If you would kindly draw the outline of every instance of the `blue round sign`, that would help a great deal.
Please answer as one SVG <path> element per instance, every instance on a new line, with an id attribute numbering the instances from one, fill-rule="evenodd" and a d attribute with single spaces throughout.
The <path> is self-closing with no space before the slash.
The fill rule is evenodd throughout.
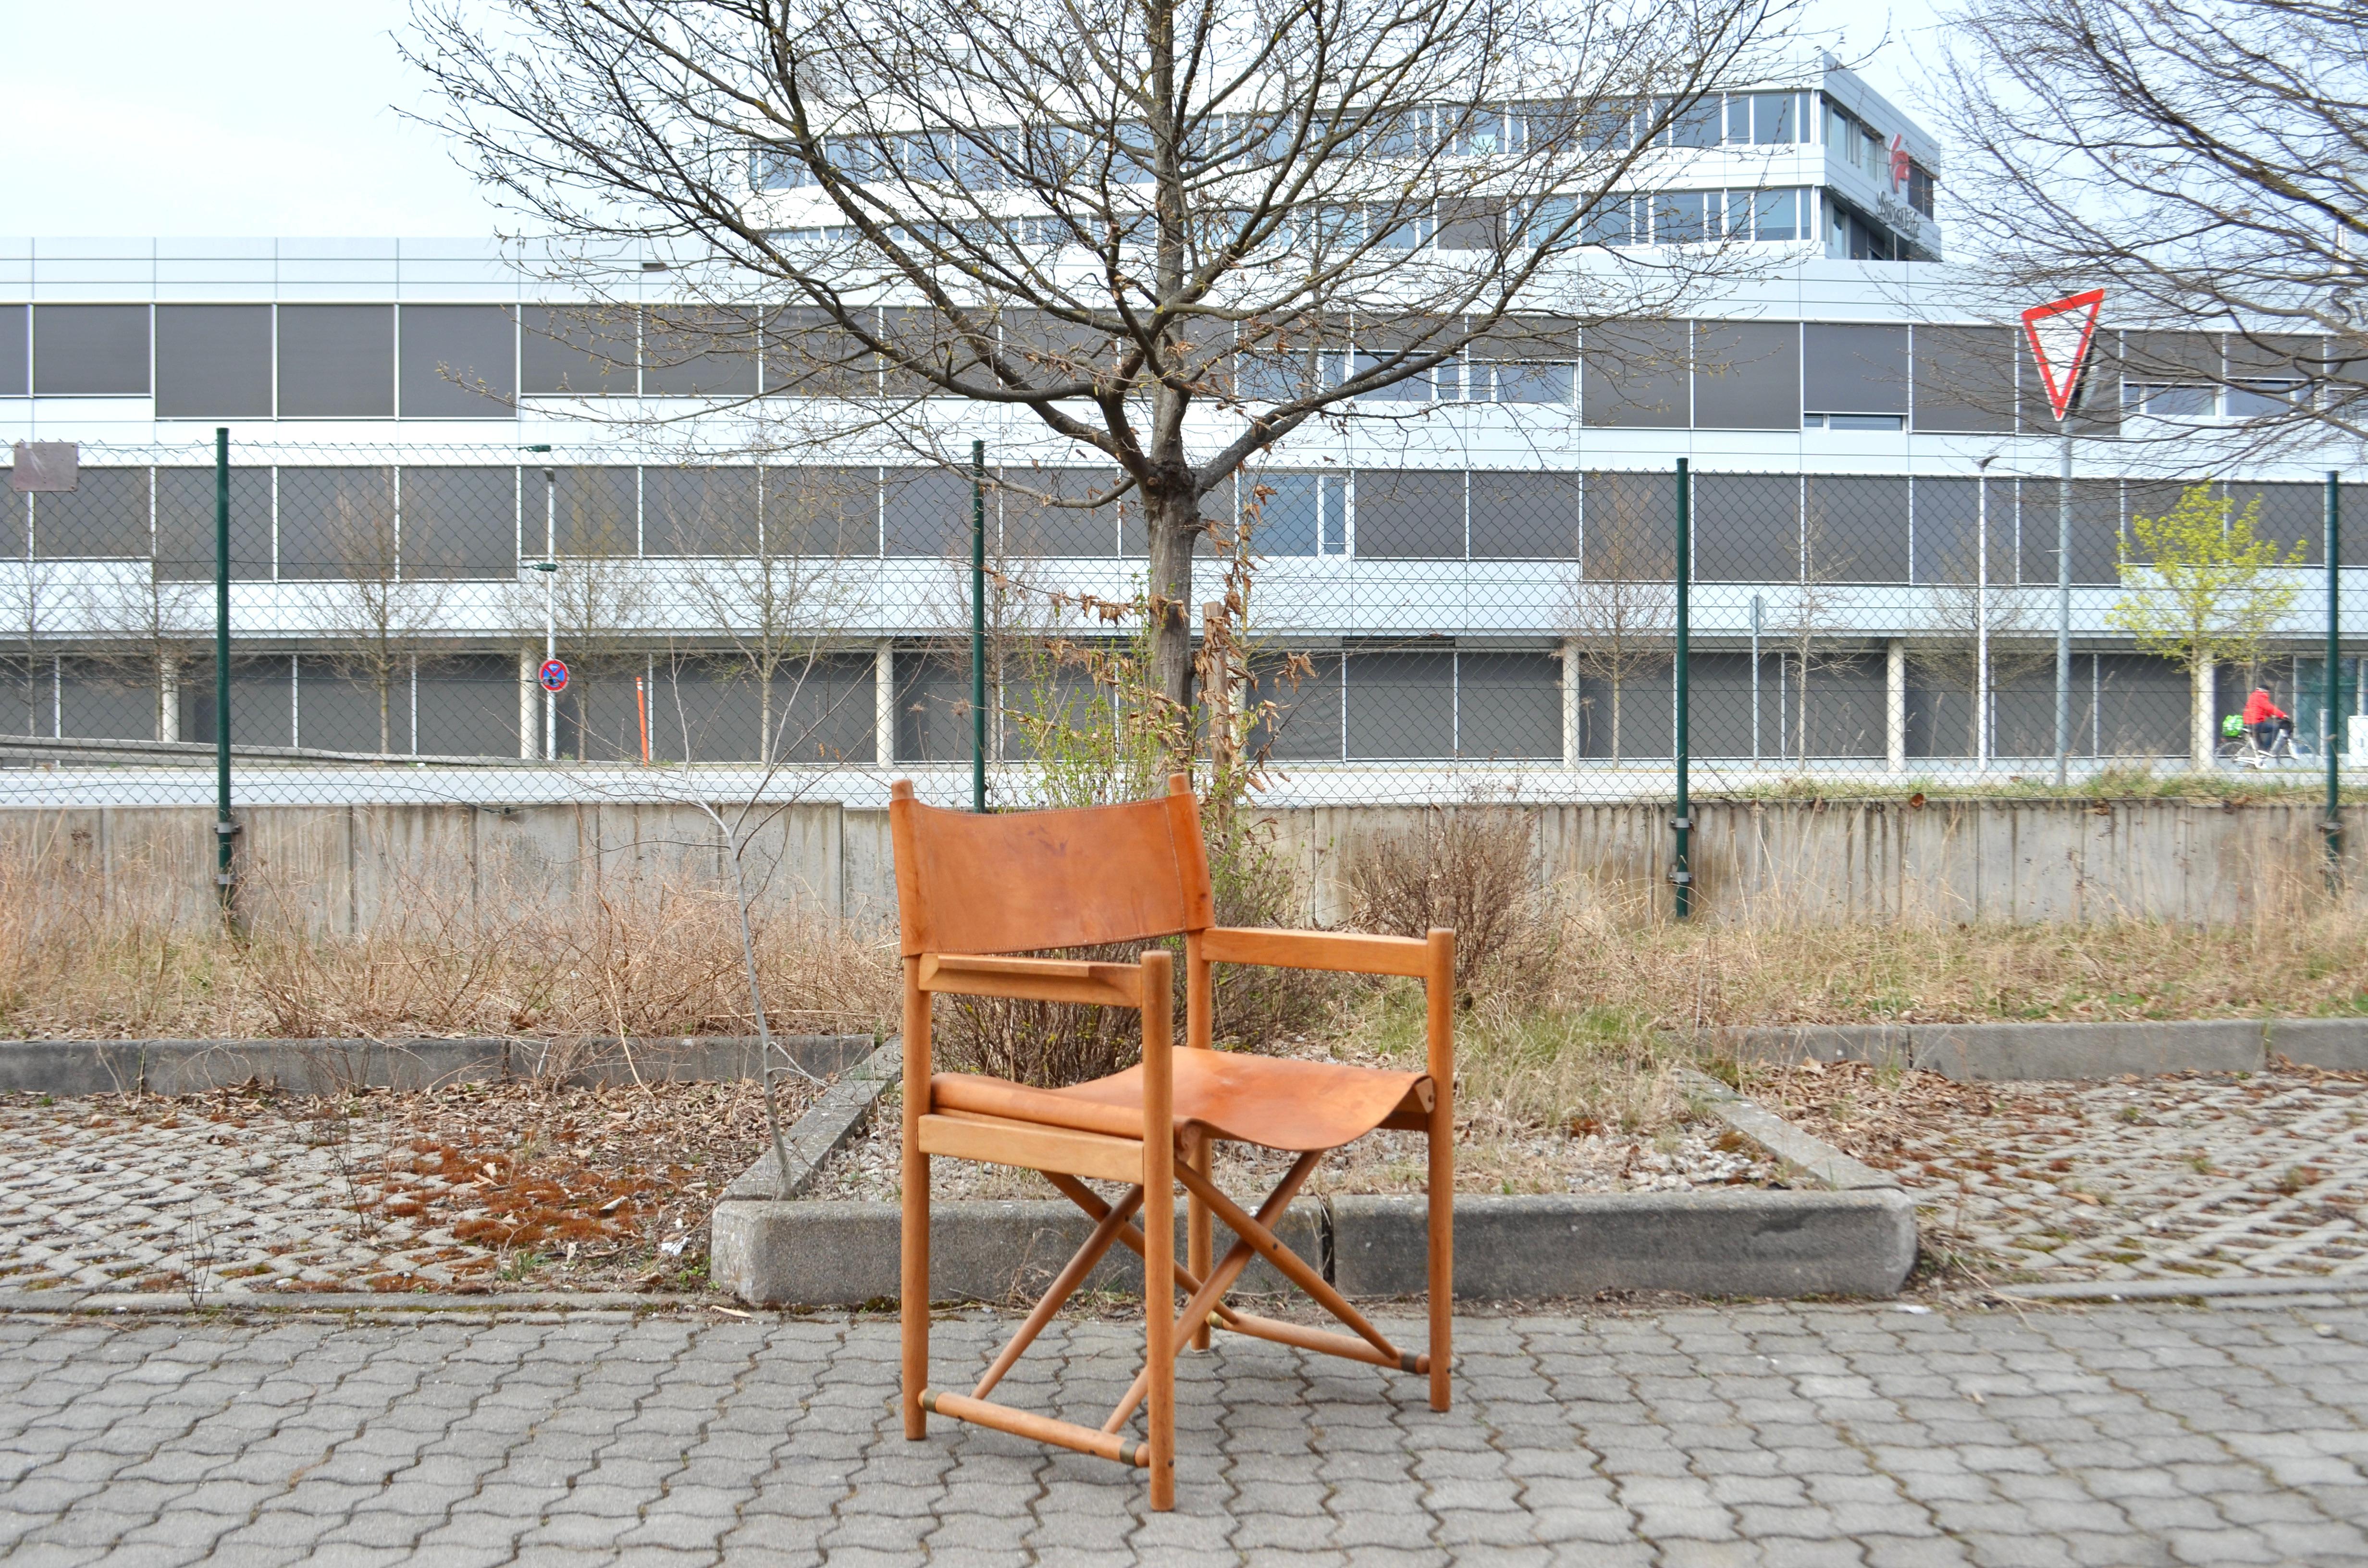
<path id="1" fill-rule="evenodd" d="M 541 685 L 546 691 L 555 694 L 564 690 L 568 684 L 569 671 L 564 663 L 554 658 L 546 661 L 541 665 L 538 677 Z"/>

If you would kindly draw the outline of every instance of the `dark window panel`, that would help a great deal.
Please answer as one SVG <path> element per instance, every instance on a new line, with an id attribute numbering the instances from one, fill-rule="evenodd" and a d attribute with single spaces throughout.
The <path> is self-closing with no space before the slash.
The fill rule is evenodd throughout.
<path id="1" fill-rule="evenodd" d="M 271 305 L 196 305 L 161 304 L 155 313 L 155 409 L 158 418 L 270 418 L 273 412 L 273 339 Z"/>
<path id="2" fill-rule="evenodd" d="M 517 756 L 519 749 L 518 663 L 515 653 L 456 654 L 421 661 L 417 676 L 416 699 L 417 750 L 423 755 Z M 405 471 L 406 490 L 412 471 Z"/>
<path id="3" fill-rule="evenodd" d="M 1800 578 L 1800 484 L 1794 476 L 1703 473 L 1693 476 L 1693 511 L 1694 575 L 1703 582 L 1792 582 Z"/>
<path id="4" fill-rule="evenodd" d="M 1252 549 L 1266 556 L 1309 556 L 1344 553 L 1347 547 L 1347 482 L 1344 475 L 1267 472 L 1257 475 L 1245 488 L 1240 504 L 1245 512 L 1255 506 L 1257 515 L 1252 524 Z"/>
<path id="5" fill-rule="evenodd" d="M 747 310 L 712 309 L 651 309 L 645 315 L 642 383 L 644 395 L 691 397 L 727 401 L 754 397 L 758 390 L 758 335 L 757 315 Z"/>
<path id="6" fill-rule="evenodd" d="M 756 467 L 686 468 L 651 466 L 643 470 L 644 552 L 689 556 L 743 556 L 755 554 L 757 545 L 758 483 Z"/>
<path id="7" fill-rule="evenodd" d="M 2168 661 L 2145 655 L 2101 653 L 2091 655 L 2095 666 L 2090 689 L 2095 704 L 2095 719 L 2084 732 L 2075 732 L 2101 756 L 2180 756 L 2190 750 L 2192 688 L 2189 674 Z M 2305 733 L 2315 737 L 2316 717 Z"/>
<path id="8" fill-rule="evenodd" d="M 0 305 L 0 397 L 23 397 L 28 390 L 28 307 L 22 305 Z"/>
<path id="9" fill-rule="evenodd" d="M 1987 533 L 1989 551 L 1988 580 L 1995 587 L 2010 585 L 2015 581 L 2013 547 L 2015 533 L 2013 481 L 1987 481 L 1988 505 L 1986 525 L 1981 509 L 1981 491 L 1974 479 L 1918 477 L 1913 482 L 1913 575 L 1916 582 L 1963 588 L 1982 581 L 1976 542 Z"/>
<path id="10" fill-rule="evenodd" d="M 1675 571 L 1674 478 L 1667 472 L 1595 472 L 1584 476 L 1584 572 L 1588 577 L 1621 581 L 1671 581 Z"/>
<path id="11" fill-rule="evenodd" d="M 1271 706 L 1251 739 L 1251 748 L 1278 761 L 1338 761 L 1342 755 L 1341 655 L 1319 652 L 1304 656 L 1304 664 L 1294 672 L 1285 660 L 1262 658 L 1253 663 L 1252 702 Z"/>
<path id="12" fill-rule="evenodd" d="M 955 377 L 970 383 L 985 384 L 992 377 L 983 367 L 978 346 L 961 334 L 952 322 L 929 310 L 893 309 L 882 312 L 883 340 L 895 351 L 882 380 L 886 396 L 906 399 L 938 395 L 938 382 L 933 377 Z M 903 364 L 917 368 L 900 369 Z"/>
<path id="13" fill-rule="evenodd" d="M 816 309 L 778 311 L 768 321 L 765 335 L 764 382 L 767 392 L 818 396 L 871 396 L 877 390 L 876 358 L 831 316 Z"/>
<path id="14" fill-rule="evenodd" d="M 1918 325 L 1913 331 L 1914 425 L 1918 430 L 2002 434 L 2013 431 L 2015 420 L 2014 332 L 2009 328 Z"/>
<path id="15" fill-rule="evenodd" d="M 379 672 L 313 653 L 300 658 L 296 743 L 307 748 L 358 753 L 401 755 L 411 752 L 411 674 L 407 665 L 388 672 L 381 692 Z M 384 725 L 381 732 L 381 699 Z"/>
<path id="16" fill-rule="evenodd" d="M 2339 539 L 2340 560 L 2346 564 L 2368 565 L 2368 484 L 2346 483 L 2341 485 L 2340 503 Z"/>
<path id="17" fill-rule="evenodd" d="M 1113 471 L 1097 469 L 1040 470 L 1006 470 L 1001 501 L 1003 549 L 1013 555 L 1053 557 L 1110 557 L 1119 550 L 1120 506 L 1113 500 L 1087 511 L 1049 505 L 1053 499 L 1076 502 L 1114 494 L 1119 477 Z M 996 499 L 989 497 L 991 527 Z"/>
<path id="18" fill-rule="evenodd" d="M 30 496 L 35 554 L 41 559 L 145 558 L 151 553 L 150 472 L 146 467 L 98 469 L 80 467 L 75 491 L 40 493 Z"/>
<path id="19" fill-rule="evenodd" d="M 2119 581 L 2118 549 L 2122 515 L 2121 483 L 2113 480 L 2074 480 L 2071 523 L 2071 581 L 2076 584 L 2111 584 Z M 2044 585 L 2055 583 L 2059 517 L 2058 482 L 2052 479 L 2027 479 L 2021 482 L 2021 559 L 2024 583 Z"/>
<path id="20" fill-rule="evenodd" d="M 1358 472 L 1355 483 L 1355 547 L 1358 556 L 1370 559 L 1462 559 L 1464 555 L 1464 476 L 1460 471 L 1441 472 L 1367 470 Z"/>
<path id="21" fill-rule="evenodd" d="M 1795 430 L 1800 427 L 1800 328 L 1795 323 L 1695 323 L 1693 377 L 1693 424 L 1700 428 Z"/>
<path id="22" fill-rule="evenodd" d="M 604 658 L 569 657 L 571 682 L 557 702 L 559 752 L 563 756 L 593 761 L 633 761 L 639 758 L 642 710 L 636 705 L 635 678 L 648 679 L 651 665 L 642 654 Z M 682 722 L 676 709 L 673 691 L 645 691 L 654 758 L 670 729 L 676 754 L 681 750 Z M 707 692 L 694 676 L 685 705 L 705 719 L 706 710 L 693 704 Z M 666 666 L 659 664 L 662 687 Z"/>
<path id="23" fill-rule="evenodd" d="M 879 553 L 878 472 L 870 468 L 799 467 L 768 468 L 764 473 L 764 522 L 768 551 L 825 558 L 876 557 Z"/>
<path id="24" fill-rule="evenodd" d="M 150 311 L 146 305 L 85 305 L 38 304 L 32 307 L 34 393 L 38 396 L 142 396 L 151 391 Z"/>
<path id="25" fill-rule="evenodd" d="M 1818 757 L 1882 756 L 1886 747 L 1886 701 L 1884 660 L 1881 651 L 1860 645 L 1820 641 L 1812 644 L 1805 694 L 1801 683 L 1802 667 L 1797 646 L 1787 648 L 1781 637 L 1767 648 L 1762 674 L 1762 744 L 1767 756 Z M 1772 602 L 1770 613 L 1774 623 L 1782 625 L 1785 609 Z"/>
<path id="26" fill-rule="evenodd" d="M 2123 335 L 2123 374 L 2131 381 L 2150 384 L 2207 384 L 2218 382 L 2223 373 L 2218 336 L 2209 333 L 2136 331 Z"/>
<path id="27" fill-rule="evenodd" d="M 156 738 L 159 702 L 153 672 L 131 662 L 67 657 L 51 668 L 42 668 L 37 685 L 37 720 L 47 720 L 54 713 L 60 733 L 87 738 L 147 740 Z M 0 683 L 0 722 L 5 722 L 10 709 L 8 686 Z M 52 679 L 57 684 L 54 692 L 48 689 Z"/>
<path id="28" fill-rule="evenodd" d="M 1752 756 L 1750 654 L 1747 652 L 1696 652 L 1690 656 L 1690 739 L 1696 756 L 1747 759 Z M 1762 754 L 1772 756 L 1773 724 L 1773 663 L 1762 653 L 1761 739 Z"/>
<path id="29" fill-rule="evenodd" d="M 1616 685 L 1607 671 L 1581 676 L 1579 689 L 1579 752 L 1583 757 L 1610 759 L 1664 758 L 1672 756 L 1674 704 L 1671 662 L 1665 658 L 1632 660 L 1622 667 Z"/>
<path id="30" fill-rule="evenodd" d="M 1347 748 L 1350 760 L 1449 757 L 1454 754 L 1454 654 L 1451 652 L 1392 652 L 1350 653 L 1346 658 Z"/>
<path id="31" fill-rule="evenodd" d="M 532 396 L 632 396 L 637 394 L 638 323 L 632 308 L 531 306 L 522 311 L 520 340 L 521 393 Z"/>
<path id="32" fill-rule="evenodd" d="M 1092 381 L 1099 368 L 1109 363 L 1111 351 L 1110 339 L 1099 333 L 1064 323 L 1039 311 L 1014 309 L 1002 312 L 998 323 L 1001 352 L 1025 365 L 1035 384 L 1052 386 Z"/>
<path id="33" fill-rule="evenodd" d="M 392 305 L 279 305 L 277 352 L 279 417 L 286 418 L 324 417 L 359 418 L 392 416 L 394 412 L 394 316 Z"/>
<path id="34" fill-rule="evenodd" d="M 423 578 L 511 580 L 516 575 L 518 554 L 518 470 L 507 467 L 409 466 L 399 474 L 403 562 L 406 575 Z M 542 498 L 539 471 L 531 471 L 538 480 L 531 490 L 539 509 Z M 535 552 L 540 556 L 541 517 L 536 517 Z"/>
<path id="35" fill-rule="evenodd" d="M 723 657 L 683 656 L 670 659 L 661 655 L 644 676 L 652 757 L 661 761 L 746 762 L 759 759 L 764 740 L 763 688 L 747 664 Z M 634 700 L 630 674 L 616 683 L 620 699 L 629 705 Z M 640 715 L 635 712 L 628 756 L 638 753 Z"/>
<path id="36" fill-rule="evenodd" d="M 1691 422 L 1688 325 L 1686 322 L 1631 323 L 1590 330 L 1587 335 L 1582 367 L 1582 418 L 1585 425 L 1596 426 L 1683 428 Z"/>
<path id="37" fill-rule="evenodd" d="M 1561 661 L 1547 653 L 1461 653 L 1457 657 L 1457 751 L 1466 758 L 1558 758 L 1562 752 Z"/>
<path id="38" fill-rule="evenodd" d="M 1803 406 L 1805 412 L 1902 415 L 1908 413 L 1907 330 L 1905 326 L 1808 323 L 1804 325 Z"/>
<path id="39" fill-rule="evenodd" d="M 2229 333 L 2222 338 L 2226 371 L 2231 378 L 2272 381 L 2309 381 L 2327 373 L 2327 339 L 2315 335 L 2258 333 L 2250 334 Z"/>
<path id="40" fill-rule="evenodd" d="M 0 559 L 23 560 L 27 555 L 26 529 L 29 514 L 28 496 L 15 491 L 10 482 L 13 469 L 0 465 Z"/>
<path id="41" fill-rule="evenodd" d="M 967 654 L 924 653 L 916 650 L 899 650 L 894 656 L 896 719 L 894 756 L 898 762 L 928 763 L 967 762 L 972 756 L 972 732 Z"/>
<path id="42" fill-rule="evenodd" d="M 279 471 L 278 538 L 279 575 L 281 579 L 350 578 L 370 584 L 393 581 L 399 573 L 400 541 L 393 470 L 385 467 L 321 468 L 283 467 Z"/>
<path id="43" fill-rule="evenodd" d="M 547 502 L 555 498 L 556 547 L 559 556 L 632 557 L 641 551 L 641 517 L 638 471 L 631 466 L 586 466 L 558 468 L 554 496 L 547 496 L 539 470 L 527 470 L 522 519 L 525 552 L 531 558 L 541 559 L 547 537 L 545 515 Z"/>
<path id="44" fill-rule="evenodd" d="M 401 413 L 407 418 L 507 417 L 515 412 L 518 385 L 516 360 L 518 337 L 515 315 L 509 308 L 491 305 L 404 305 L 399 308 Z"/>
<path id="45" fill-rule="evenodd" d="M 289 746 L 296 743 L 293 731 L 295 684 L 290 655 L 282 653 L 233 658 L 231 665 L 231 738 L 233 745 Z M 215 722 L 215 675 L 211 659 L 194 662 L 183 674 L 180 687 L 183 701 L 182 735 L 201 738 L 212 737 Z"/>
<path id="46" fill-rule="evenodd" d="M 156 471 L 156 574 L 159 579 L 176 582 L 211 582 L 214 575 L 216 476 L 211 468 L 161 468 Z M 230 473 L 230 574 L 234 580 L 268 580 L 273 575 L 273 472 L 268 468 L 233 468 Z"/>
<path id="47" fill-rule="evenodd" d="M 1843 583 L 1906 583 L 1909 577 L 1910 483 L 1905 478 L 1812 475 L 1807 481 L 1804 531 L 1807 572 L 1811 581 Z"/>
<path id="48" fill-rule="evenodd" d="M 891 470 L 885 478 L 884 508 L 886 553 L 893 556 L 967 557 L 972 522 L 972 486 L 968 475 L 936 470 Z"/>
<path id="49" fill-rule="evenodd" d="M 876 661 L 868 653 L 825 655 L 791 663 L 775 673 L 769 725 L 777 753 L 793 762 L 817 764 L 871 760 L 876 756 Z"/>
<path id="50" fill-rule="evenodd" d="M 1577 473 L 1475 472 L 1471 474 L 1469 497 L 1471 553 L 1474 559 L 1526 559 L 1575 560 L 1581 551 L 1581 482 Z"/>
<path id="51" fill-rule="evenodd" d="M 1503 201 L 1465 199 L 1450 199 L 1441 201 L 1435 244 L 1439 249 L 1459 251 L 1493 251 L 1501 244 L 1505 213 Z"/>
<path id="52" fill-rule="evenodd" d="M 2255 520 L 2255 536 L 2276 541 L 2282 555 L 2298 541 L 2305 545 L 2304 562 L 2323 566 L 2325 558 L 2324 485 L 2306 483 L 2232 484 L 2226 489 L 2235 508 L 2231 516 L 2239 515 L 2257 498 L 2261 504 Z M 2146 511 L 2132 502 L 2134 515 Z"/>

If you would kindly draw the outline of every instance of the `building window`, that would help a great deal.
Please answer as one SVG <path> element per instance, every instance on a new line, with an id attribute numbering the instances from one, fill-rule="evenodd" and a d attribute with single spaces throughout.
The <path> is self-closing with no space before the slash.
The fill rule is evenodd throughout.
<path id="1" fill-rule="evenodd" d="M 1908 168 L 1907 195 L 1910 207 L 1928 219 L 1934 217 L 1934 202 L 1937 181 L 1931 173 L 1911 160 Z"/>

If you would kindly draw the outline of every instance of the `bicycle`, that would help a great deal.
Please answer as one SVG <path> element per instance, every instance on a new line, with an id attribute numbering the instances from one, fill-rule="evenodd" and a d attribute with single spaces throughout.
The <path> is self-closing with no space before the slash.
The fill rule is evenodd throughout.
<path id="1" fill-rule="evenodd" d="M 2283 760 L 2305 765 L 2312 760 L 2311 752 L 2291 727 L 2281 728 L 2268 748 L 2262 747 L 2253 726 L 2244 724 L 2239 714 L 2224 715 L 2221 724 L 2222 738 L 2215 749 L 2215 757 L 2235 767 L 2265 769 Z"/>

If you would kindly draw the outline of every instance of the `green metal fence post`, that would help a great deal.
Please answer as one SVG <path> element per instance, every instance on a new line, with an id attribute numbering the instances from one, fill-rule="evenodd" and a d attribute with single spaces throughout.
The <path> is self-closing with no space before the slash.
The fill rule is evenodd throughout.
<path id="1" fill-rule="evenodd" d="M 986 802 L 986 688 L 985 666 L 985 619 L 984 601 L 985 574 L 984 439 L 974 439 L 973 449 L 973 508 L 971 591 L 972 608 L 971 662 L 973 811 L 984 813 Z"/>
<path id="2" fill-rule="evenodd" d="M 2330 882 L 2340 878 L 2342 844 L 2338 754 L 2338 728 L 2345 716 L 2340 711 L 2340 472 L 2328 471 L 2325 482 L 2325 517 L 2326 603 L 2324 701 L 2328 719 L 2322 748 L 2324 754 L 2326 820 L 2323 825 Z"/>
<path id="3" fill-rule="evenodd" d="M 1688 459 L 1677 459 L 1675 602 L 1674 737 L 1676 802 L 1672 826 L 1675 832 L 1674 865 L 1669 877 L 1674 888 L 1674 915 L 1679 921 L 1689 919 L 1691 911 L 1690 764 L 1689 683 L 1691 555 L 1691 499 Z"/>
<path id="4" fill-rule="evenodd" d="M 215 636 L 215 726 L 217 788 L 217 861 L 215 877 L 220 904 L 226 919 L 233 913 L 233 849 L 236 827 L 232 813 L 230 623 L 229 619 L 230 543 L 229 430 L 217 427 L 215 449 L 215 535 L 214 539 Z"/>

